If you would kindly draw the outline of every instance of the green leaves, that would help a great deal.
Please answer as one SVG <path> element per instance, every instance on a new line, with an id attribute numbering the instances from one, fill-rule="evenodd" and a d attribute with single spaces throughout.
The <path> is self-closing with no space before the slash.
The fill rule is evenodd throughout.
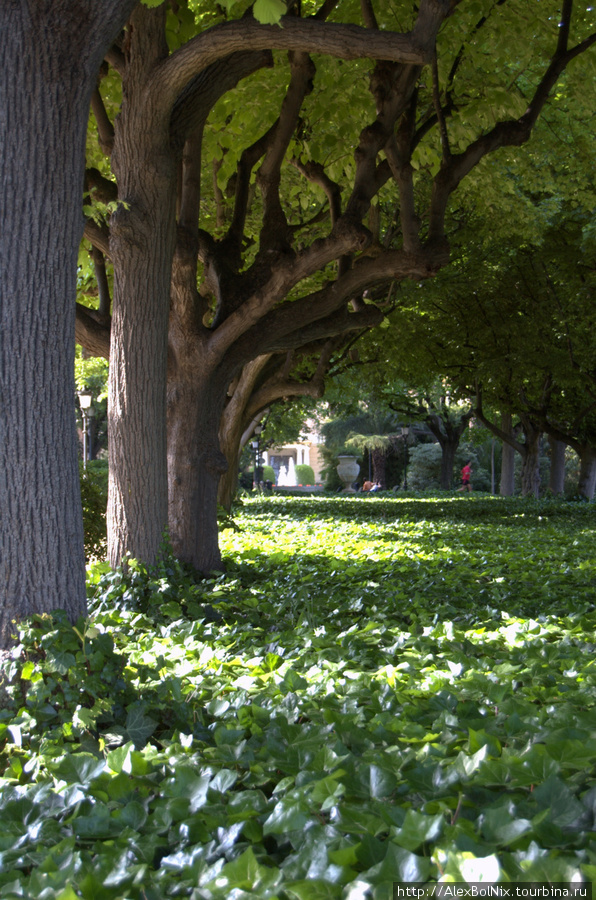
<path id="1" fill-rule="evenodd" d="M 111 900 L 192 896 L 198 889 L 205 898 L 390 898 L 392 882 L 431 883 L 441 878 L 502 880 L 590 878 L 596 866 L 592 844 L 596 799 L 594 738 L 596 615 L 593 606 L 592 538 L 596 514 L 591 506 L 550 502 L 539 505 L 470 498 L 470 502 L 272 498 L 244 504 L 241 532 L 226 533 L 227 573 L 198 582 L 171 560 L 150 573 L 133 562 L 127 574 L 91 572 L 94 613 L 74 630 L 65 616 L 34 618 L 21 627 L 22 656 L 5 662 L 7 705 L 0 713 L 0 892 L 2 896 L 93 897 Z M 219 610 L 222 620 L 205 617 L 206 607 Z M 498 583 L 500 600 L 488 588 Z"/>
<path id="2" fill-rule="evenodd" d="M 281 0 L 255 0 L 253 10 L 256 19 L 263 24 L 277 24 L 282 16 L 286 13 L 286 4 Z"/>

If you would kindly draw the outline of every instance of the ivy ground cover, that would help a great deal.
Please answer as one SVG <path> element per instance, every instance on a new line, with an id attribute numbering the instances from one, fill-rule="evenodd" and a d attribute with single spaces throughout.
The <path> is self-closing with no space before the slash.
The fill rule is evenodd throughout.
<path id="1" fill-rule="evenodd" d="M 439 881 L 558 882 L 596 880 L 596 609 L 595 510 L 592 505 L 549 501 L 541 503 L 474 497 L 413 499 L 303 497 L 250 500 L 236 519 L 241 530 L 222 534 L 227 570 L 198 583 L 168 559 L 150 574 L 134 563 L 125 575 L 97 567 L 89 573 L 90 618 L 74 628 L 62 618 L 38 617 L 22 625 L 19 646 L 5 665 L 0 733 L 0 897 L 42 900 L 158 900 L 179 897 L 195 900 L 392 900 L 394 882 L 424 885 Z"/>

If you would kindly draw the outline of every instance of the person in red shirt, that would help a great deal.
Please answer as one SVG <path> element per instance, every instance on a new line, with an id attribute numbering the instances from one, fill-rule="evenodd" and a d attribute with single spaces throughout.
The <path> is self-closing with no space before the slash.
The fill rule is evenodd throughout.
<path id="1" fill-rule="evenodd" d="M 471 460 L 468 460 L 465 464 L 461 471 L 462 481 L 462 486 L 458 490 L 458 492 L 466 491 L 471 492 L 472 489 L 470 480 L 472 471 L 471 468 Z"/>

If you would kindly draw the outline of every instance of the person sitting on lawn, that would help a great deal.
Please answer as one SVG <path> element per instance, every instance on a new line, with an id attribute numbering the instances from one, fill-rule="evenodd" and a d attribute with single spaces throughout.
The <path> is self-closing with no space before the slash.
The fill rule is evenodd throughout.
<path id="1" fill-rule="evenodd" d="M 369 480 L 365 480 L 362 486 L 362 492 L 368 492 L 372 489 L 373 485 L 373 482 Z"/>

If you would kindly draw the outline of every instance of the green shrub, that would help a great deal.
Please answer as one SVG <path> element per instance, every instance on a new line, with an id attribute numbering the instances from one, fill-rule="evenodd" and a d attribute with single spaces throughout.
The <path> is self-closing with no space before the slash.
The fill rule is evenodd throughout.
<path id="1" fill-rule="evenodd" d="M 273 485 L 276 481 L 274 469 L 268 465 L 261 466 L 262 472 L 262 481 L 270 481 Z M 241 485 L 250 490 L 254 482 L 254 467 L 248 471 L 248 477 Z"/>
<path id="2" fill-rule="evenodd" d="M 315 485 L 315 480 L 314 471 L 310 465 L 302 464 L 297 464 L 295 468 L 296 483 L 300 485 Z"/>
<path id="3" fill-rule="evenodd" d="M 274 469 L 268 465 L 262 466 L 263 472 L 263 481 L 271 481 L 273 484 L 276 481 Z"/>

